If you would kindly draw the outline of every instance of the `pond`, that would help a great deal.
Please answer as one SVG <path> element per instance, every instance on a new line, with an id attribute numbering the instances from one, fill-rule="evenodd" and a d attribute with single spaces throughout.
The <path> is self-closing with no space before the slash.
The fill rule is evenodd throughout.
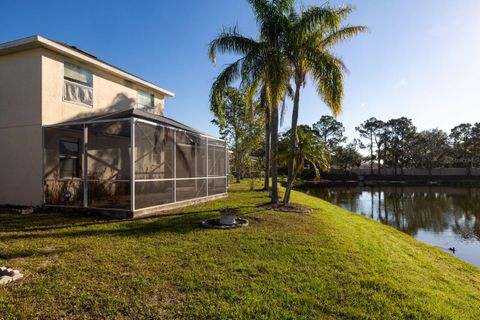
<path id="1" fill-rule="evenodd" d="M 335 187 L 329 188 L 321 187 L 302 189 L 308 194 L 319 197 L 343 208 L 366 216 L 391 226 L 408 234 L 423 242 L 437 247 L 451 254 L 480 268 L 480 188 L 437 187 L 386 186 L 382 187 L 375 186 L 373 187 Z M 454 252 L 449 249 L 454 248 Z"/>

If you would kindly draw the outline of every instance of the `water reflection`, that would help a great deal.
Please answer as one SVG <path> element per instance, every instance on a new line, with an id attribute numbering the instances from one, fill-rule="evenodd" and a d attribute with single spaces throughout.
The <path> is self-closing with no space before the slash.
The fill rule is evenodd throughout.
<path id="1" fill-rule="evenodd" d="M 356 212 L 382 222 L 411 235 L 423 241 L 448 251 L 449 247 L 456 247 L 456 256 L 480 267 L 480 188 L 432 187 L 387 186 L 388 187 L 317 188 L 307 189 L 306 193 L 319 197 L 351 211 Z"/>

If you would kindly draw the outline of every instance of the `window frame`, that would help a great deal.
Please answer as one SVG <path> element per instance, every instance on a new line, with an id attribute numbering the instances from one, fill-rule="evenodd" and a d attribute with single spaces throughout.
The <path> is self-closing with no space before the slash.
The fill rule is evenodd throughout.
<path id="1" fill-rule="evenodd" d="M 155 114 L 155 97 L 154 93 L 147 91 L 141 90 L 137 90 L 137 108 L 142 111 L 150 113 Z M 142 95 L 147 95 L 150 97 L 151 101 L 151 106 L 148 106 L 140 103 L 140 95 L 144 94 Z"/>
<path id="2" fill-rule="evenodd" d="M 67 137 L 60 137 L 58 140 L 58 177 L 61 179 L 82 180 L 82 167 L 81 163 L 82 157 L 82 147 L 80 139 Z M 75 160 L 75 166 L 72 170 L 72 176 L 66 176 L 62 175 L 62 168 L 61 164 L 63 159 L 71 160 Z M 62 142 L 73 143 L 77 144 L 77 151 L 76 155 L 66 154 L 68 153 L 62 153 Z"/>
<path id="3" fill-rule="evenodd" d="M 94 82 L 93 71 L 80 65 L 73 63 L 69 61 L 63 61 L 63 88 L 64 92 L 62 94 L 62 101 L 67 103 L 71 103 L 77 105 L 89 108 L 94 108 L 94 96 L 93 92 Z M 67 82 L 71 85 L 87 88 L 86 89 L 91 91 L 92 96 L 91 100 L 91 104 L 84 103 L 80 101 L 69 100 L 65 98 L 65 93 Z M 72 66 L 81 70 L 88 72 L 89 75 L 87 77 L 90 81 L 85 82 L 66 76 L 66 69 L 68 65 Z"/>
<path id="4" fill-rule="evenodd" d="M 92 70 L 89 69 L 79 65 L 72 63 L 68 61 L 64 61 L 64 80 L 65 80 L 78 84 L 82 85 L 86 87 L 94 89 L 93 88 L 93 74 Z M 65 71 L 67 66 L 71 66 L 80 70 L 80 71 L 84 71 L 88 73 L 87 79 L 88 77 L 89 81 L 86 82 L 66 76 Z"/>

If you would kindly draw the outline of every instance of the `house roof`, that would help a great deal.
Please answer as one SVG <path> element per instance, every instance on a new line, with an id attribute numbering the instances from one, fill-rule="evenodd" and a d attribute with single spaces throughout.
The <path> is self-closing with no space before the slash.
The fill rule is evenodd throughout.
<path id="1" fill-rule="evenodd" d="M 100 59 L 94 55 L 76 47 L 71 45 L 46 38 L 39 35 L 35 35 L 29 37 L 0 44 L 0 56 L 3 55 L 25 50 L 39 47 L 43 47 L 71 58 L 76 59 L 96 67 L 104 71 L 122 78 L 142 85 L 165 96 L 171 97 L 175 94 L 128 72 L 110 64 Z"/>
<path id="2" fill-rule="evenodd" d="M 162 125 L 175 128 L 194 133 L 211 137 L 211 136 L 193 128 L 170 118 L 142 111 L 138 109 L 132 108 L 126 110 L 107 113 L 91 116 L 80 118 L 73 120 L 53 125 L 50 126 L 52 127 L 69 125 L 88 122 L 94 122 L 100 120 L 110 120 L 132 118 L 142 119 Z"/>

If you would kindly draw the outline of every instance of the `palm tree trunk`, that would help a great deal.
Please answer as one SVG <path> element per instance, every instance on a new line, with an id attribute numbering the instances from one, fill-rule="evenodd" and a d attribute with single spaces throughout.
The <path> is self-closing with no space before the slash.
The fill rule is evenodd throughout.
<path id="1" fill-rule="evenodd" d="M 380 163 L 381 153 L 380 148 L 381 147 L 377 146 L 377 175 L 381 174 L 380 173 L 381 167 Z"/>
<path id="2" fill-rule="evenodd" d="M 296 149 L 298 137 L 297 132 L 298 119 L 299 109 L 299 104 L 301 84 L 297 81 L 296 81 L 294 97 L 294 101 L 292 114 L 291 127 L 291 149 L 294 150 Z M 283 201 L 285 205 L 289 204 L 291 190 L 296 176 L 293 157 L 289 159 L 288 166 L 288 178 L 284 197 L 284 201 Z M 301 163 L 296 165 L 302 165 Z"/>
<path id="3" fill-rule="evenodd" d="M 384 175 L 385 173 L 385 164 L 387 161 L 387 143 L 385 143 L 384 146 Z"/>
<path id="4" fill-rule="evenodd" d="M 274 106 L 272 111 L 271 118 L 271 171 L 272 181 L 271 204 L 279 204 L 278 185 L 278 180 L 277 161 L 276 157 L 278 149 L 278 106 Z"/>
<path id="5" fill-rule="evenodd" d="M 284 204 L 287 205 L 290 203 L 290 199 L 292 188 L 290 188 L 287 193 L 287 189 L 285 192 L 284 199 Z M 292 173 L 292 181 L 294 181 L 298 175 L 300 171 L 300 168 L 298 167 L 293 169 L 295 170 Z"/>
<path id="6" fill-rule="evenodd" d="M 370 174 L 373 175 L 373 137 L 372 135 L 374 134 L 371 134 L 370 137 L 370 153 L 371 157 L 370 162 Z"/>
<path id="7" fill-rule="evenodd" d="M 271 151 L 271 133 L 270 116 L 268 111 L 266 111 L 265 114 L 265 146 L 264 144 L 265 152 L 265 167 L 264 186 L 264 190 L 269 190 L 270 175 Z"/>
<path id="8" fill-rule="evenodd" d="M 235 144 L 236 148 L 235 150 L 236 152 L 235 157 L 236 175 L 236 182 L 239 183 L 240 183 L 241 177 L 241 164 L 240 157 L 239 144 L 238 139 L 236 139 Z"/>

